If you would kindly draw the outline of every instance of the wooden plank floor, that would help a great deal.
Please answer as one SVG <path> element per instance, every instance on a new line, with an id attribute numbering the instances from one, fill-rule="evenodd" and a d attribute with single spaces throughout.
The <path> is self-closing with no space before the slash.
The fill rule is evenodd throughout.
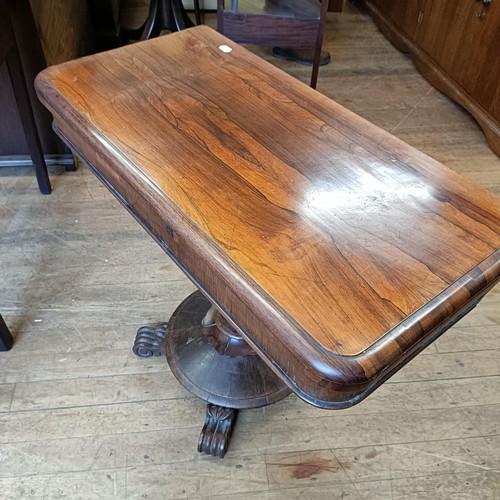
<path id="1" fill-rule="evenodd" d="M 204 404 L 192 397 L 175 381 L 163 358 L 140 360 L 130 350 L 137 327 L 166 319 L 193 287 L 87 169 L 68 174 L 55 167 L 51 170 L 54 193 L 45 197 L 38 194 L 34 176 L 29 169 L 0 169 L 0 308 L 17 341 L 12 352 L 0 354 L 0 499 L 154 499 L 209 498 L 227 500 L 260 499 L 500 499 L 500 286 L 489 295 L 478 308 L 364 402 L 349 410 L 334 412 L 315 409 L 292 397 L 265 409 L 241 412 L 229 452 L 224 460 L 198 455 L 194 448 L 204 417 Z M 332 63 L 320 70 L 319 90 L 427 153 L 500 195 L 500 159 L 489 150 L 482 134 L 470 116 L 423 80 L 407 57 L 393 48 L 377 30 L 370 18 L 347 4 L 343 13 L 330 16 L 325 46 L 332 52 Z M 307 82 L 310 70 L 294 63 L 272 61 Z M 257 51 L 271 60 L 266 49 Z"/>

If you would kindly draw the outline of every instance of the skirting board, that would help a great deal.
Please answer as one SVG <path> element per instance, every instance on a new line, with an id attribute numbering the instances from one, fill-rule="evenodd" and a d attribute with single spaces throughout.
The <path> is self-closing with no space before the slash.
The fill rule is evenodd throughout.
<path id="1" fill-rule="evenodd" d="M 8 156 L 0 155 L 0 167 L 10 167 L 33 166 L 33 163 L 30 156 L 26 155 L 22 155 Z M 45 161 L 47 166 L 58 165 L 70 166 L 74 166 L 75 162 L 72 154 L 44 154 Z"/>

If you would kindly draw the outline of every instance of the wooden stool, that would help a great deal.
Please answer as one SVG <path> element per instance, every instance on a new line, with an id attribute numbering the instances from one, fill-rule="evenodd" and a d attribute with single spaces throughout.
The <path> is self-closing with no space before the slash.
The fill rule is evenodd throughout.
<path id="1" fill-rule="evenodd" d="M 310 404 L 327 409 L 347 408 L 361 401 L 468 312 L 500 279 L 500 204 L 492 194 L 301 83 L 207 27 L 199 27 L 50 68 L 37 77 L 37 92 L 54 116 L 56 130 L 199 289 L 179 306 L 167 323 L 139 329 L 134 350 L 139 355 L 165 354 L 174 374 L 187 389 L 209 403 L 198 449 L 222 457 L 226 450 L 237 410 L 269 404 L 293 392 Z"/>

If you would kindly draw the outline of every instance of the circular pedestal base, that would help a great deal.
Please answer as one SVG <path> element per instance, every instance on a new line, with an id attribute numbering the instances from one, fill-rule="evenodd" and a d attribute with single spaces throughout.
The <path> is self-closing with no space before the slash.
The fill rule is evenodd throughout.
<path id="1" fill-rule="evenodd" d="M 209 341 L 208 330 L 218 326 L 202 327 L 202 320 L 212 305 L 200 292 L 194 292 L 175 311 L 168 323 L 168 329 L 165 339 L 165 351 L 169 365 L 177 379 L 193 394 L 209 403 L 228 408 L 243 409 L 254 408 L 271 404 L 289 395 L 291 391 L 267 366 L 258 355 L 232 356 L 220 354 Z"/>

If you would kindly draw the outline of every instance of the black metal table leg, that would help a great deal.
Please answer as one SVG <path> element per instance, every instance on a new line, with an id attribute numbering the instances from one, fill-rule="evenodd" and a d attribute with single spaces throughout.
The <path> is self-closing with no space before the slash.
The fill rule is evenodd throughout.
<path id="1" fill-rule="evenodd" d="M 121 44 L 125 44 L 132 40 L 145 40 L 159 36 L 160 32 L 164 29 L 174 32 L 195 26 L 185 11 L 181 0 L 151 0 L 148 16 L 141 27 L 134 29 L 129 29 L 125 27 L 120 27 L 120 36 Z M 201 24 L 201 15 L 200 11 L 199 0 L 195 0 L 195 8 L 196 24 Z"/>
<path id="2" fill-rule="evenodd" d="M 51 194 L 51 186 L 44 157 L 41 143 L 35 119 L 24 72 L 17 45 L 15 43 L 6 59 L 7 65 L 22 125 L 25 133 L 26 141 L 32 161 L 34 166 L 40 192 L 43 194 Z"/>
<path id="3" fill-rule="evenodd" d="M 184 8 L 181 0 L 170 0 L 170 3 L 172 12 L 173 22 L 172 31 L 179 31 L 195 26 L 191 20 L 187 14 Z"/>

